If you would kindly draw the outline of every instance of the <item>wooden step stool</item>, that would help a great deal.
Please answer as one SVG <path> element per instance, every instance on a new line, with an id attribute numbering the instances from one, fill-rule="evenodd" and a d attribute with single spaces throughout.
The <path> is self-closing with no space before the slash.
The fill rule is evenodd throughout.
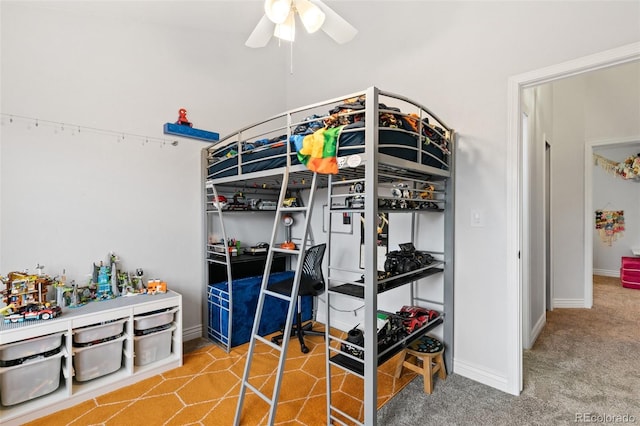
<path id="1" fill-rule="evenodd" d="M 407 348 L 401 353 L 394 377 L 399 378 L 402 372 L 402 368 L 405 367 L 423 376 L 425 393 L 431 394 L 433 390 L 433 375 L 437 373 L 440 379 L 445 380 L 447 375 L 443 358 L 444 348 L 434 352 L 423 352 Z"/>

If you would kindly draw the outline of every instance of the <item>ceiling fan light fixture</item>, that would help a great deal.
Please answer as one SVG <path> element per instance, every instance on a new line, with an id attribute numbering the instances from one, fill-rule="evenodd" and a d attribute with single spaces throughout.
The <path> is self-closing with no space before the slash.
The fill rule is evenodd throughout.
<path id="1" fill-rule="evenodd" d="M 308 0 L 294 0 L 295 9 L 296 9 L 305 28 L 308 33 L 313 33 L 319 30 L 324 23 L 326 16 L 322 10 Z"/>
<path id="2" fill-rule="evenodd" d="M 286 21 L 288 17 L 292 11 L 292 0 L 265 0 L 264 9 L 267 16 L 272 22 L 277 24 L 281 24 Z"/>
<path id="3" fill-rule="evenodd" d="M 245 43 L 247 47 L 256 48 L 265 47 L 273 36 L 283 40 L 294 41 L 295 35 L 295 16 L 297 13 L 306 29 L 310 34 L 320 29 L 336 42 L 340 44 L 346 43 L 353 39 L 359 31 L 331 8 L 325 4 L 323 0 L 264 0 L 264 7 L 265 12 Z"/>
<path id="4" fill-rule="evenodd" d="M 280 39 L 287 41 L 293 42 L 295 38 L 295 21 L 294 12 L 292 9 L 289 14 L 283 23 L 277 24 L 274 31 L 274 36 Z"/>

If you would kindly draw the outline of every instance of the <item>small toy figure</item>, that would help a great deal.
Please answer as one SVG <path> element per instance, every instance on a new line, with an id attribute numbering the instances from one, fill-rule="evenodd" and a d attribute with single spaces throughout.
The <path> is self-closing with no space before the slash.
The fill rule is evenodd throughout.
<path id="1" fill-rule="evenodd" d="M 393 209 L 407 209 L 409 206 L 407 199 L 411 198 L 411 193 L 407 184 L 405 183 L 401 183 L 394 186 L 391 190 L 391 195 L 395 198 L 391 202 L 390 207 Z"/>
<path id="2" fill-rule="evenodd" d="M 357 195 L 350 196 L 345 198 L 345 208 L 364 208 L 364 196 L 360 194 L 364 193 L 364 182 L 356 182 L 350 186 L 349 191 L 350 194 L 355 194 Z"/>
<path id="3" fill-rule="evenodd" d="M 179 116 L 178 120 L 175 124 L 188 126 L 193 127 L 192 123 L 188 121 L 186 114 L 187 114 L 187 110 L 183 108 L 182 108 L 180 109 L 179 110 Z"/>
<path id="4" fill-rule="evenodd" d="M 153 295 L 159 293 L 166 293 L 167 291 L 167 283 L 158 279 L 153 279 L 155 280 L 149 280 L 147 287 L 147 294 Z"/>

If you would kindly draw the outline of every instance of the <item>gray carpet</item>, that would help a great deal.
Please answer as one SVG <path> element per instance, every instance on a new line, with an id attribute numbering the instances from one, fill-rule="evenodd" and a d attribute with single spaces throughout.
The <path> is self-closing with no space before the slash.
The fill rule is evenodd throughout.
<path id="1" fill-rule="evenodd" d="M 640 423 L 640 290 L 622 288 L 617 278 L 594 276 L 594 307 L 590 309 L 556 309 L 548 313 L 546 325 L 532 349 L 524 352 L 524 392 L 519 396 L 510 395 L 457 375 L 449 375 L 445 381 L 435 379 L 434 393 L 430 395 L 424 394 L 421 376 L 414 380 L 378 412 L 378 424 L 405 426 L 428 425 L 553 425 L 576 423 L 578 413 L 590 413 L 592 423 Z"/>

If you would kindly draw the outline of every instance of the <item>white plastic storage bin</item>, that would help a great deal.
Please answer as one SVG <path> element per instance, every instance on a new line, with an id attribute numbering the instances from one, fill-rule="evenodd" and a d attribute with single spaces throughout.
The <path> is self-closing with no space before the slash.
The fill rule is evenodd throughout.
<path id="1" fill-rule="evenodd" d="M 32 356 L 53 350 L 61 346 L 63 332 L 20 341 L 19 342 L 7 344 L 0 346 L 0 361 L 6 361 L 15 360 Z"/>
<path id="2" fill-rule="evenodd" d="M 74 334 L 73 339 L 74 343 L 80 343 L 80 344 L 92 342 L 96 342 L 100 340 L 112 337 L 117 336 L 123 333 L 126 318 L 110 322 L 74 329 L 73 334 Z"/>
<path id="3" fill-rule="evenodd" d="M 75 374 L 76 381 L 85 381 L 93 379 L 109 374 L 118 370 L 122 366 L 123 346 L 123 342 L 126 336 L 123 335 L 118 338 L 101 343 L 83 347 L 73 347 L 73 363 Z"/>
<path id="4" fill-rule="evenodd" d="M 134 336 L 134 364 L 137 366 L 141 366 L 166 358 L 171 354 L 172 338 L 172 334 L 176 327 L 175 325 L 168 329 L 141 336 Z"/>
<path id="5" fill-rule="evenodd" d="M 159 312 L 155 312 L 150 314 L 145 314 L 139 315 L 134 317 L 134 330 L 144 330 L 152 328 L 158 327 L 169 324 L 174 321 L 174 314 L 179 308 L 173 308 L 168 310 Z"/>
<path id="6" fill-rule="evenodd" d="M 0 368 L 0 400 L 4 406 L 8 406 L 18 404 L 50 393 L 58 389 L 60 383 L 62 351 L 48 357 L 44 357 L 34 358 L 16 366 Z"/>

